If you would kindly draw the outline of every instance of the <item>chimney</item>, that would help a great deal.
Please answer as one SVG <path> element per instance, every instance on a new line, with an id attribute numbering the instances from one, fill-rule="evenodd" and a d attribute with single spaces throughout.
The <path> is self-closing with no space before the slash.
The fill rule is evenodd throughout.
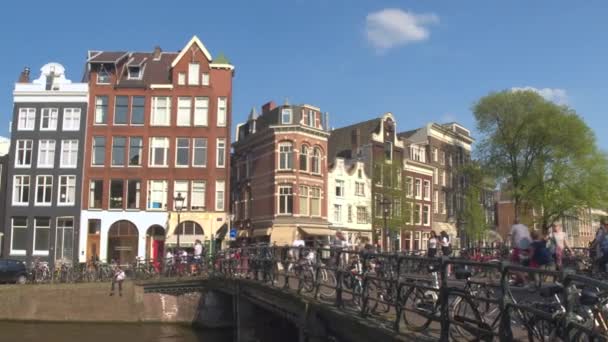
<path id="1" fill-rule="evenodd" d="M 271 111 L 276 108 L 276 105 L 274 101 L 269 101 L 269 102 L 263 105 L 262 108 L 262 114 L 264 114 Z"/>
<path id="2" fill-rule="evenodd" d="M 29 79 L 30 73 L 30 69 L 29 67 L 25 67 L 21 74 L 20 74 L 18 82 L 21 83 L 29 83 L 30 81 L 30 77 Z"/>
<path id="3" fill-rule="evenodd" d="M 330 130 L 329 127 L 329 113 L 327 112 L 325 112 L 324 118 L 324 122 L 323 127 L 327 130 L 329 131 Z"/>
<path id="4" fill-rule="evenodd" d="M 153 59 L 156 60 L 160 60 L 160 58 L 162 50 L 160 46 L 155 46 L 153 54 Z"/>

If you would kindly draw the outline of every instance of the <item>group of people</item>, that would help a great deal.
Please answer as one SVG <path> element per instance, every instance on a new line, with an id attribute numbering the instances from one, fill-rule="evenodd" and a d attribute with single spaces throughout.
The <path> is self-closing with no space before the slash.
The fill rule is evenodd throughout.
<path id="1" fill-rule="evenodd" d="M 428 241 L 427 256 L 430 257 L 437 257 L 438 248 L 441 248 L 442 256 L 451 256 L 452 250 L 451 240 L 449 236 L 446 231 L 441 231 L 438 236 L 435 231 L 431 231 Z"/>
<path id="2" fill-rule="evenodd" d="M 185 264 L 192 260 L 192 261 L 197 262 L 201 262 L 204 254 L 204 246 L 200 240 L 196 240 L 194 246 L 192 253 L 190 253 L 185 249 L 167 249 L 167 252 L 165 256 L 165 261 L 166 265 L 181 263 Z"/>

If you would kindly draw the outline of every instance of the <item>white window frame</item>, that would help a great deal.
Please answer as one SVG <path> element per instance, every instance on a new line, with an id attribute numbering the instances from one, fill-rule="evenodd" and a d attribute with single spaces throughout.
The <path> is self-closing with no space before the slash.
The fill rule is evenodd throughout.
<path id="1" fill-rule="evenodd" d="M 179 72 L 177 76 L 178 84 L 179 85 L 185 85 L 186 83 L 186 73 L 182 72 Z"/>
<path id="2" fill-rule="evenodd" d="M 223 180 L 216 180 L 215 185 L 215 211 L 217 211 L 221 212 L 225 211 L 225 181 Z M 219 205 L 220 203 L 221 201 L 221 206 Z"/>
<path id="3" fill-rule="evenodd" d="M 191 183 L 191 199 L 190 206 L 191 210 L 198 211 L 204 211 L 206 208 L 206 181 L 202 180 L 192 180 Z M 200 204 L 197 196 L 200 196 L 201 190 L 202 188 L 202 206 L 197 206 L 194 209 L 194 203 Z M 197 186 L 197 191 L 195 191 L 195 186 Z"/>
<path id="4" fill-rule="evenodd" d="M 445 170 L 441 170 L 441 177 L 442 181 L 441 184 L 442 186 L 446 186 L 446 172 Z"/>
<path id="5" fill-rule="evenodd" d="M 419 178 L 415 178 L 414 181 L 414 191 L 415 189 L 414 195 L 416 199 L 422 199 L 423 196 L 422 191 L 422 180 Z"/>
<path id="6" fill-rule="evenodd" d="M 30 197 L 32 185 L 31 177 L 28 175 L 13 175 L 12 193 L 11 200 L 13 206 L 28 206 L 29 204 Z M 24 193 L 27 193 L 27 202 L 22 201 Z M 19 201 L 15 201 L 15 193 L 18 192 Z M 17 190 L 17 179 L 21 180 L 19 184 L 21 186 Z M 24 191 L 25 183 L 26 178 L 27 180 L 27 191 Z"/>
<path id="7" fill-rule="evenodd" d="M 305 185 L 299 185 L 299 194 L 298 192 L 299 200 L 298 211 L 300 216 L 310 216 L 309 190 L 309 187 Z M 301 210 L 304 209 L 306 210 Z"/>
<path id="8" fill-rule="evenodd" d="M 103 206 L 102 202 L 103 200 L 103 186 L 104 180 L 102 179 L 91 179 L 89 182 L 89 190 L 88 194 L 89 198 L 88 203 L 88 208 L 92 210 L 101 210 Z M 95 207 L 94 205 L 95 201 L 95 196 L 96 182 L 101 182 L 101 198 L 99 207 Z"/>
<path id="9" fill-rule="evenodd" d="M 193 126 L 208 126 L 209 99 L 208 97 L 194 97 L 194 111 Z"/>
<path id="10" fill-rule="evenodd" d="M 355 182 L 355 195 L 358 196 L 365 196 L 365 183 L 363 182 Z"/>
<path id="11" fill-rule="evenodd" d="M 436 148 L 432 148 L 432 160 L 433 162 L 437 162 L 438 160 L 438 149 Z"/>
<path id="12" fill-rule="evenodd" d="M 281 123 L 284 124 L 292 124 L 293 118 L 293 114 L 291 108 L 283 108 L 281 111 Z"/>
<path id="13" fill-rule="evenodd" d="M 192 167 L 206 167 L 207 165 L 208 153 L 208 139 L 206 138 L 193 138 L 192 141 Z M 205 156 L 203 164 L 196 164 L 195 161 L 195 157 L 196 151 L 197 149 L 204 150 L 205 152 Z M 203 147 L 197 147 L 196 144 L 196 140 L 197 140 L 199 139 L 203 142 L 205 146 Z"/>
<path id="14" fill-rule="evenodd" d="M 111 74 L 102 66 L 97 73 L 96 82 L 96 84 L 102 85 L 106 85 L 111 84 Z M 102 77 L 99 77 L 103 74 L 107 80 L 107 82 L 101 81 Z"/>
<path id="15" fill-rule="evenodd" d="M 218 127 L 226 127 L 227 123 L 227 109 L 228 105 L 227 100 L 228 102 L 227 97 L 225 97 L 221 96 L 217 98 L 217 116 L 216 118 Z"/>
<path id="16" fill-rule="evenodd" d="M 190 86 L 196 86 L 200 85 L 200 79 L 199 81 L 200 73 L 200 64 L 198 63 L 189 63 L 188 65 L 188 69 L 187 84 Z"/>
<path id="17" fill-rule="evenodd" d="M 53 185 L 54 177 L 51 175 L 36 175 L 36 185 L 34 195 L 34 202 L 35 206 L 51 206 L 52 204 Z M 39 202 L 38 200 L 38 196 L 39 186 L 42 186 L 43 190 L 43 199 L 47 193 L 48 192 L 50 192 L 50 201 L 48 202 Z M 44 184 L 40 184 L 40 178 L 45 179 Z M 47 177 L 49 177 L 51 181 L 48 184 L 46 181 Z M 50 186 L 50 189 L 47 188 Z"/>
<path id="18" fill-rule="evenodd" d="M 225 168 L 226 162 L 226 147 L 227 149 L 226 143 L 226 139 L 224 138 L 217 138 L 216 143 L 216 167 L 219 168 Z M 220 157 L 219 159 L 220 153 L 220 145 L 222 145 L 223 143 L 223 152 L 221 153 L 222 157 L 221 160 L 224 162 L 220 164 Z"/>
<path id="19" fill-rule="evenodd" d="M 106 125 L 108 120 L 108 115 L 109 115 L 108 111 L 109 107 L 109 96 L 105 95 L 95 96 L 95 100 L 94 107 L 95 105 L 94 120 L 94 125 Z M 104 107 L 105 109 L 105 115 L 102 120 L 98 121 L 98 117 L 101 112 L 101 111 Z M 105 107 L 102 100 L 102 99 L 105 98 L 106 100 Z"/>
<path id="20" fill-rule="evenodd" d="M 192 97 L 185 97 L 181 96 L 177 98 L 178 104 L 176 119 L 176 126 L 185 127 L 191 126 L 192 108 Z"/>
<path id="21" fill-rule="evenodd" d="M 155 168 L 164 167 L 168 167 L 168 156 L 170 149 L 170 142 L 169 138 L 165 137 L 149 137 L 149 155 L 148 162 L 149 160 L 148 166 Z M 164 156 L 164 160 L 163 160 L 161 165 L 155 165 L 156 159 L 154 151 L 157 148 L 161 148 L 165 150 Z"/>
<path id="22" fill-rule="evenodd" d="M 127 162 L 126 160 L 127 167 L 142 167 L 143 163 L 144 144 L 143 137 L 141 136 L 130 136 L 128 140 L 128 146 L 126 146 L 127 150 Z M 132 144 L 133 139 L 139 139 L 140 143 L 139 145 L 135 146 L 136 147 L 138 148 L 139 156 L 139 163 L 134 165 L 131 164 L 131 160 L 132 156 L 131 152 L 131 148 L 134 147 Z"/>
<path id="23" fill-rule="evenodd" d="M 21 139 L 16 141 L 15 156 L 15 168 L 29 168 L 32 166 L 33 152 L 33 140 L 29 139 Z M 25 161 L 28 150 L 30 158 L 29 163 L 30 164 L 20 163 L 19 164 L 20 160 L 19 155 L 19 151 L 23 151 L 24 163 Z M 23 147 L 19 147 L 21 143 L 23 143 Z M 29 148 L 27 147 L 29 142 Z"/>
<path id="24" fill-rule="evenodd" d="M 310 210 L 311 217 L 321 217 L 322 215 L 322 208 L 321 210 L 322 204 L 322 197 L 321 188 L 319 187 L 310 187 L 310 206 L 309 210 Z M 314 199 L 318 199 L 319 203 L 317 208 L 318 212 L 318 215 L 314 215 L 313 212 L 313 203 Z M 318 193 L 318 197 L 313 196 L 317 191 Z"/>
<path id="25" fill-rule="evenodd" d="M 438 190 L 434 190 L 433 193 L 433 211 L 436 215 L 439 211 L 438 210 L 439 192 Z"/>
<path id="26" fill-rule="evenodd" d="M 58 118 L 58 108 L 42 108 L 41 110 L 41 114 L 39 126 L 40 131 L 55 131 L 57 130 Z M 45 128 L 43 125 L 44 120 L 45 116 L 48 116 L 48 122 L 49 126 Z"/>
<path id="27" fill-rule="evenodd" d="M 18 116 L 18 125 L 17 130 L 24 131 L 32 131 L 35 129 L 36 109 L 34 108 L 20 108 Z"/>
<path id="28" fill-rule="evenodd" d="M 336 180 L 335 183 L 336 192 L 335 196 L 338 197 L 344 197 L 346 196 L 345 191 L 345 181 L 343 180 Z M 336 190 L 340 189 L 340 194 L 336 193 L 339 192 Z"/>
<path id="29" fill-rule="evenodd" d="M 45 226 L 41 228 L 38 228 L 37 224 L 38 218 L 35 218 L 34 221 L 33 233 L 32 250 L 32 255 L 37 256 L 49 256 L 50 237 L 51 229 L 51 218 L 48 218 L 49 226 L 47 227 Z M 49 237 L 48 245 L 46 250 L 36 250 L 36 234 L 38 229 L 48 229 L 49 231 L 48 235 Z"/>
<path id="30" fill-rule="evenodd" d="M 150 126 L 170 126 L 171 122 L 171 104 L 172 98 L 169 96 L 152 96 L 152 108 L 150 122 Z M 159 117 L 159 109 L 164 109 L 166 117 Z M 159 107 L 159 103 L 161 99 L 167 100 L 164 107 Z"/>
<path id="31" fill-rule="evenodd" d="M 127 79 L 132 80 L 141 80 L 143 71 L 141 67 L 139 66 L 128 66 L 127 69 Z M 137 68 L 137 72 L 138 71 L 136 75 L 132 75 L 131 70 L 133 68 Z"/>
<path id="32" fill-rule="evenodd" d="M 321 148 L 315 147 L 312 150 L 312 155 L 310 160 L 311 162 L 311 167 L 310 169 L 312 174 L 321 174 L 323 170 L 322 169 L 322 153 L 320 149 Z M 316 168 L 317 170 L 314 169 Z"/>
<path id="33" fill-rule="evenodd" d="M 338 204 L 334 204 L 334 216 L 333 218 L 335 223 L 341 223 L 342 221 L 342 205 Z"/>
<path id="34" fill-rule="evenodd" d="M 210 84 L 210 74 L 206 72 L 202 72 L 201 75 L 201 85 L 205 86 L 209 86 Z"/>
<path id="35" fill-rule="evenodd" d="M 289 216 L 293 215 L 293 206 L 294 202 L 293 197 L 293 185 L 282 184 L 278 186 L 277 206 L 276 211 L 277 215 L 284 216 Z M 281 201 L 283 200 L 285 201 L 284 206 L 285 204 L 285 212 L 281 212 Z M 291 203 L 292 205 L 291 212 L 289 212 L 289 198 L 291 195 Z"/>
<path id="36" fill-rule="evenodd" d="M 61 143 L 60 166 L 60 168 L 77 168 L 78 157 L 79 141 L 76 139 L 70 139 L 68 140 L 62 140 Z M 74 158 L 73 162 L 68 164 L 64 163 L 64 158 L 66 151 L 69 153 L 74 154 Z M 75 152 L 73 149 L 75 145 Z"/>
<path id="37" fill-rule="evenodd" d="M 426 204 L 424 206 L 423 204 L 421 216 L 422 216 L 422 224 L 425 226 L 430 226 L 431 224 L 431 206 Z M 427 209 L 426 214 L 425 216 L 425 209 Z M 423 222 L 426 220 L 426 223 Z"/>
<path id="38" fill-rule="evenodd" d="M 71 206 L 75 205 L 76 189 L 76 175 L 60 175 L 58 178 L 58 183 L 57 206 Z M 65 197 L 66 201 L 62 200 L 62 188 L 65 188 Z M 73 198 L 70 199 L 70 190 L 71 186 L 74 189 L 73 194 Z M 65 178 L 67 184 L 63 185 L 62 182 Z M 70 185 L 70 181 L 72 181 L 74 185 Z"/>
<path id="39" fill-rule="evenodd" d="M 182 208 L 186 209 L 189 208 L 189 188 L 190 188 L 188 180 L 175 180 L 173 186 L 173 198 L 177 198 L 179 192 L 184 199 Z M 173 210 L 177 210 L 175 200 L 173 200 Z"/>
<path id="40" fill-rule="evenodd" d="M 308 110 L 307 119 L 307 125 L 311 127 L 315 127 L 316 120 L 315 113 L 313 110 Z"/>
<path id="41" fill-rule="evenodd" d="M 56 141 L 51 139 L 46 139 L 42 140 L 39 140 L 38 145 L 37 168 L 54 168 L 55 156 L 56 145 Z M 44 154 L 45 158 L 43 159 L 49 159 L 49 154 L 53 154 L 51 160 L 46 160 L 47 163 L 43 163 L 42 160 L 43 155 L 42 153 L 43 145 L 46 149 L 45 150 L 47 153 Z"/>
<path id="42" fill-rule="evenodd" d="M 10 251 L 10 255 L 20 256 L 21 254 L 22 256 L 26 255 L 26 252 L 27 248 L 25 249 L 13 249 L 13 247 L 14 239 L 13 241 L 15 227 L 14 223 L 15 217 L 11 217 L 11 232 Z M 19 217 L 25 219 L 26 225 L 24 226 L 18 226 L 17 230 L 18 229 L 23 229 L 27 232 L 29 221 L 30 220 L 26 217 Z M 26 245 L 27 243 L 27 238 L 26 240 Z"/>
<path id="43" fill-rule="evenodd" d="M 132 211 L 138 211 L 140 210 L 141 200 L 141 193 L 142 187 L 141 185 L 142 183 L 140 179 L 128 179 L 126 182 L 126 187 L 125 206 L 125 210 Z M 135 203 L 135 207 L 130 209 L 129 204 L 129 197 L 130 193 L 129 190 L 132 183 L 136 184 L 135 190 L 136 190 L 135 196 L 136 198 Z"/>
<path id="44" fill-rule="evenodd" d="M 279 161 L 279 170 L 293 170 L 293 142 L 280 142 L 278 147 Z"/>
<path id="45" fill-rule="evenodd" d="M 81 109 L 79 108 L 66 108 L 63 110 L 62 127 L 62 131 L 80 131 Z"/>
<path id="46" fill-rule="evenodd" d="M 146 204 L 146 209 L 150 211 L 166 211 L 167 207 L 168 183 L 167 180 L 149 180 L 148 182 Z M 154 208 L 151 206 L 152 202 L 151 203 L 152 195 L 152 191 L 159 191 L 157 190 L 153 190 L 153 184 L 162 186 L 162 191 L 164 195 L 161 202 L 160 201 L 161 207 L 159 208 Z"/>
<path id="47" fill-rule="evenodd" d="M 178 137 L 176 138 L 175 149 L 175 158 L 174 163 L 175 167 L 180 168 L 185 168 L 189 167 L 190 163 L 190 138 L 184 137 Z M 180 140 L 184 140 L 187 142 L 187 146 L 185 147 L 186 151 L 186 156 L 188 159 L 185 165 L 183 164 L 178 164 L 178 159 L 179 151 L 180 149 L 184 149 L 184 147 L 180 148 L 179 143 Z"/>
<path id="48" fill-rule="evenodd" d="M 428 201 L 432 200 L 431 199 L 431 185 L 430 181 L 426 180 L 423 180 L 423 198 Z"/>
<path id="49" fill-rule="evenodd" d="M 55 219 L 56 226 L 55 242 L 54 247 L 55 245 L 55 260 L 72 260 L 73 256 L 64 254 L 65 249 L 65 240 L 67 230 L 71 231 L 72 238 L 72 242 L 74 242 L 74 221 L 75 223 L 74 217 L 66 216 L 62 216 Z M 59 225 L 60 220 L 65 220 L 63 221 L 72 220 L 72 226 L 63 225 Z M 58 248 L 57 241 L 61 241 L 62 248 Z M 74 246 L 71 246 L 72 252 Z"/>

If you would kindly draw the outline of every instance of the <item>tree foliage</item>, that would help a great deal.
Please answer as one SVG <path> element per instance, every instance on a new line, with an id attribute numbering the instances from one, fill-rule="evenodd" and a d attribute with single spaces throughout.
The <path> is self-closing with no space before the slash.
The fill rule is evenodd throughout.
<path id="1" fill-rule="evenodd" d="M 459 213 L 460 217 L 464 224 L 464 231 L 469 242 L 480 241 L 484 239 L 490 226 L 486 220 L 485 211 L 482 200 L 482 192 L 493 188 L 493 184 L 487 184 L 487 178 L 482 168 L 478 163 L 470 162 L 462 167 L 459 171 L 467 181 L 467 186 L 464 195 L 464 204 L 462 209 Z"/>
<path id="2" fill-rule="evenodd" d="M 598 150 L 595 135 L 574 110 L 566 106 L 559 106 L 544 99 L 533 91 L 514 91 L 506 90 L 485 96 L 476 103 L 473 110 L 482 139 L 479 144 L 478 155 L 485 168 L 510 185 L 509 189 L 513 198 L 517 217 L 521 215 L 520 211 L 524 203 L 536 209 L 541 224 L 546 227 L 562 217 L 568 212 L 584 207 L 603 207 L 607 202 L 607 197 L 601 188 L 607 184 L 608 173 L 606 156 Z"/>

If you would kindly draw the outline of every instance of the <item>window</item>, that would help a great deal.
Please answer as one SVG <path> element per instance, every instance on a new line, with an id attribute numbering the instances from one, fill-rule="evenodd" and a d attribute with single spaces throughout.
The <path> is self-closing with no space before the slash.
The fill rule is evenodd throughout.
<path id="1" fill-rule="evenodd" d="M 283 108 L 281 113 L 281 123 L 284 124 L 291 124 L 292 122 L 292 110 L 289 108 Z"/>
<path id="2" fill-rule="evenodd" d="M 130 145 L 129 146 L 129 166 L 142 166 L 143 144 L 143 137 L 130 137 L 129 140 Z"/>
<path id="3" fill-rule="evenodd" d="M 140 204 L 141 184 L 140 180 L 127 180 L 127 209 L 139 209 Z"/>
<path id="4" fill-rule="evenodd" d="M 414 204 L 414 223 L 418 225 L 422 224 L 421 223 L 421 213 L 422 205 L 418 204 Z"/>
<path id="5" fill-rule="evenodd" d="M 65 108 L 63 114 L 62 131 L 78 131 L 80 128 L 80 124 L 81 108 Z"/>
<path id="6" fill-rule="evenodd" d="M 179 97 L 178 100 L 177 122 L 177 126 L 190 126 L 191 119 L 191 115 L 192 99 L 189 97 Z"/>
<path id="7" fill-rule="evenodd" d="M 308 171 L 308 158 L 309 150 L 308 146 L 304 145 L 302 145 L 300 153 L 299 161 L 300 165 L 300 170 L 304 171 Z"/>
<path id="8" fill-rule="evenodd" d="M 36 179 L 36 202 L 35 200 L 36 205 L 51 205 L 52 198 L 53 180 L 53 176 L 37 176 Z"/>
<path id="9" fill-rule="evenodd" d="M 162 210 L 166 208 L 167 200 L 167 181 L 161 180 L 152 180 L 148 182 L 148 197 L 147 208 L 153 210 Z"/>
<path id="10" fill-rule="evenodd" d="M 359 206 L 357 208 L 357 224 L 364 224 L 368 223 L 368 219 L 367 210 L 365 207 Z"/>
<path id="11" fill-rule="evenodd" d="M 150 140 L 149 165 L 150 166 L 167 166 L 167 158 L 169 147 L 169 139 L 162 137 L 151 137 Z"/>
<path id="12" fill-rule="evenodd" d="M 110 73 L 102 66 L 97 73 L 97 84 L 110 84 Z"/>
<path id="13" fill-rule="evenodd" d="M 208 115 L 209 99 L 206 97 L 195 97 L 194 102 L 194 126 L 208 126 Z"/>
<path id="14" fill-rule="evenodd" d="M 16 146 L 16 150 L 15 167 L 19 168 L 20 167 L 31 167 L 32 156 L 32 152 L 33 140 L 17 140 Z"/>
<path id="15" fill-rule="evenodd" d="M 101 230 L 101 220 L 99 219 L 89 219 L 88 221 L 88 225 L 87 230 L 89 235 L 99 235 Z"/>
<path id="16" fill-rule="evenodd" d="M 28 223 L 26 217 L 13 217 L 11 220 L 11 231 L 12 229 L 11 238 L 11 255 L 25 255 L 26 253 L 28 237 L 27 230 Z"/>
<path id="17" fill-rule="evenodd" d="M 315 112 L 309 109 L 307 117 L 308 120 L 307 125 L 311 127 L 315 127 Z"/>
<path id="18" fill-rule="evenodd" d="M 384 149 L 385 159 L 388 161 L 392 161 L 393 157 L 393 150 L 392 143 L 390 142 L 385 142 L 384 145 Z"/>
<path id="19" fill-rule="evenodd" d="M 155 126 L 170 126 L 171 101 L 171 97 L 152 97 L 152 110 L 151 121 L 150 125 Z"/>
<path id="20" fill-rule="evenodd" d="M 375 208 L 374 206 L 375 212 L 375 216 L 378 217 L 383 217 L 383 213 L 384 205 L 382 199 L 379 195 L 375 195 Z"/>
<path id="21" fill-rule="evenodd" d="M 445 153 L 444 151 L 440 151 L 440 164 L 443 165 L 445 164 Z"/>
<path id="22" fill-rule="evenodd" d="M 291 142 L 283 142 L 279 144 L 279 170 L 291 170 L 293 167 L 293 146 Z"/>
<path id="23" fill-rule="evenodd" d="M 190 63 L 188 69 L 188 85 L 199 85 L 199 83 L 200 65 L 197 63 Z"/>
<path id="24" fill-rule="evenodd" d="M 51 168 L 54 167 L 55 147 L 55 140 L 40 140 L 39 142 L 38 157 L 38 161 L 37 165 L 40 169 L 40 167 L 47 167 Z"/>
<path id="25" fill-rule="evenodd" d="M 124 209 L 124 180 L 110 180 L 110 188 L 109 209 Z"/>
<path id="26" fill-rule="evenodd" d="M 245 174 L 247 178 L 249 178 L 251 174 L 252 166 L 252 157 L 251 153 L 248 153 L 246 156 Z"/>
<path id="27" fill-rule="evenodd" d="M 420 179 L 415 179 L 415 197 L 417 198 L 421 198 L 422 196 L 422 184 Z"/>
<path id="28" fill-rule="evenodd" d="M 205 210 L 206 186 L 206 181 L 191 181 L 191 210 Z"/>
<path id="29" fill-rule="evenodd" d="M 321 169 L 321 152 L 319 148 L 314 148 L 312 157 L 311 162 L 312 169 L 312 173 L 316 173 L 319 174 Z"/>
<path id="30" fill-rule="evenodd" d="M 184 199 L 183 206 L 182 208 L 187 209 L 188 207 L 188 188 L 189 186 L 188 181 L 175 181 L 174 184 L 173 198 L 177 198 L 179 193 Z M 175 201 L 173 201 L 173 210 L 177 210 Z"/>
<path id="31" fill-rule="evenodd" d="M 114 124 L 120 125 L 124 125 L 127 124 L 128 106 L 128 96 L 116 96 L 115 99 L 114 120 Z"/>
<path id="32" fill-rule="evenodd" d="M 430 225 L 430 206 L 428 205 L 424 205 L 423 208 L 423 225 L 428 226 Z"/>
<path id="33" fill-rule="evenodd" d="M 395 183 L 396 188 L 401 189 L 402 187 L 402 170 L 398 169 L 397 168 L 396 177 L 396 185 Z"/>
<path id="34" fill-rule="evenodd" d="M 202 85 L 205 86 L 209 86 L 210 82 L 210 78 L 209 73 L 202 73 L 201 77 Z"/>
<path id="35" fill-rule="evenodd" d="M 292 185 L 280 185 L 279 188 L 279 214 L 288 215 L 293 213 L 293 206 Z"/>
<path id="36" fill-rule="evenodd" d="M 126 141 L 126 137 L 113 137 L 112 146 L 112 166 L 125 166 L 125 155 Z"/>
<path id="37" fill-rule="evenodd" d="M 217 126 L 220 127 L 224 127 L 226 126 L 227 116 L 227 98 L 225 97 L 218 97 L 218 101 L 217 122 Z"/>
<path id="38" fill-rule="evenodd" d="M 62 217 L 57 219 L 56 229 L 55 260 L 71 261 L 73 257 L 73 239 L 74 217 Z"/>
<path id="39" fill-rule="evenodd" d="M 365 183 L 360 182 L 356 182 L 355 185 L 355 195 L 360 196 L 365 196 Z"/>
<path id="40" fill-rule="evenodd" d="M 103 184 L 103 180 L 91 180 L 89 187 L 89 208 L 100 209 L 102 208 Z"/>
<path id="41" fill-rule="evenodd" d="M 410 148 L 410 152 L 412 160 L 418 161 L 421 162 L 426 162 L 425 153 L 425 147 L 416 145 L 411 145 Z"/>
<path id="42" fill-rule="evenodd" d="M 432 148 L 432 158 L 433 162 L 437 162 L 438 160 L 438 149 L 436 148 Z"/>
<path id="43" fill-rule="evenodd" d="M 405 185 L 406 189 L 406 197 L 412 197 L 413 193 L 413 178 L 411 177 L 406 177 L 406 181 Z"/>
<path id="44" fill-rule="evenodd" d="M 193 138 L 193 166 L 197 166 L 206 167 L 207 161 L 207 138 Z"/>
<path id="45" fill-rule="evenodd" d="M 226 147 L 226 139 L 224 138 L 219 138 L 217 139 L 216 152 L 216 167 L 221 168 L 225 167 Z"/>
<path id="46" fill-rule="evenodd" d="M 394 217 L 401 217 L 402 206 L 401 199 L 399 198 L 395 198 L 393 201 L 392 206 L 393 204 L 393 212 L 392 212 Z"/>
<path id="47" fill-rule="evenodd" d="M 306 186 L 300 185 L 299 188 L 299 212 L 300 216 L 309 216 L 309 208 L 308 204 L 309 188 Z"/>
<path id="48" fill-rule="evenodd" d="M 446 213 L 446 209 L 447 195 L 445 191 L 442 191 L 440 199 L 440 211 L 443 215 L 444 214 Z"/>
<path id="49" fill-rule="evenodd" d="M 437 168 L 434 168 L 433 173 L 434 184 L 438 184 L 439 183 L 438 170 Z"/>
<path id="50" fill-rule="evenodd" d="M 178 85 L 185 85 L 186 81 L 186 74 L 181 72 L 179 73 L 178 74 Z"/>
<path id="51" fill-rule="evenodd" d="M 35 218 L 34 235 L 34 246 L 33 255 L 48 255 L 50 236 L 50 218 Z"/>
<path id="52" fill-rule="evenodd" d="M 43 108 L 41 112 L 40 131 L 52 131 L 57 129 L 58 113 L 58 108 Z"/>
<path id="53" fill-rule="evenodd" d="M 341 197 L 345 196 L 345 185 L 344 181 L 340 180 L 336 180 L 336 185 L 335 194 L 337 197 Z"/>
<path id="54" fill-rule="evenodd" d="M 57 200 L 60 205 L 74 205 L 76 196 L 76 176 L 72 175 L 63 175 L 59 177 L 59 187 L 58 200 Z"/>
<path id="55" fill-rule="evenodd" d="M 442 186 L 446 186 L 446 173 L 443 169 L 441 172 Z"/>
<path id="56" fill-rule="evenodd" d="M 94 123 L 97 124 L 106 124 L 107 122 L 108 97 L 109 96 L 97 96 L 95 100 L 95 119 Z"/>
<path id="57" fill-rule="evenodd" d="M 18 130 L 34 130 L 35 124 L 35 112 L 36 112 L 35 108 L 21 108 L 19 109 L 18 120 Z"/>
<path id="58" fill-rule="evenodd" d="M 93 137 L 93 146 L 92 165 L 96 166 L 100 166 L 104 165 L 105 161 L 105 137 L 104 137 L 96 136 L 98 137 Z"/>
<path id="59" fill-rule="evenodd" d="M 128 69 L 128 79 L 141 79 L 141 68 L 138 66 L 129 66 Z"/>
<path id="60" fill-rule="evenodd" d="M 30 180 L 30 176 L 22 175 L 18 175 L 13 177 L 13 202 L 12 200 L 13 205 L 28 205 L 29 203 Z"/>
<path id="61" fill-rule="evenodd" d="M 352 206 L 350 205 L 348 205 L 347 217 L 347 221 L 348 223 L 352 223 Z"/>
<path id="62" fill-rule="evenodd" d="M 334 222 L 341 222 L 341 217 L 342 213 L 341 212 L 342 206 L 337 204 L 335 204 L 334 207 Z"/>
<path id="63" fill-rule="evenodd" d="M 224 211 L 225 205 L 225 181 L 216 181 L 215 188 L 215 210 L 218 211 Z"/>
<path id="64" fill-rule="evenodd" d="M 131 124 L 136 125 L 143 125 L 144 123 L 144 115 L 145 97 L 143 96 L 133 96 L 132 98 L 131 113 Z"/>
<path id="65" fill-rule="evenodd" d="M 310 193 L 311 201 L 310 199 L 311 205 L 310 203 L 311 209 L 311 216 L 320 216 L 321 214 L 321 192 L 320 188 L 316 187 L 312 187 Z"/>
<path id="66" fill-rule="evenodd" d="M 434 190 L 433 199 L 433 211 L 434 213 L 438 213 L 438 190 Z"/>
<path id="67" fill-rule="evenodd" d="M 362 171 L 360 168 L 358 171 L 357 169 L 358 178 L 361 179 L 362 177 Z"/>
<path id="68" fill-rule="evenodd" d="M 423 183 L 423 196 L 425 200 L 430 200 L 431 189 L 430 188 L 430 182 L 426 180 L 424 180 Z"/>
<path id="69" fill-rule="evenodd" d="M 176 158 L 175 165 L 178 166 L 182 166 L 186 167 L 189 166 L 189 138 L 177 138 L 176 141 Z"/>

